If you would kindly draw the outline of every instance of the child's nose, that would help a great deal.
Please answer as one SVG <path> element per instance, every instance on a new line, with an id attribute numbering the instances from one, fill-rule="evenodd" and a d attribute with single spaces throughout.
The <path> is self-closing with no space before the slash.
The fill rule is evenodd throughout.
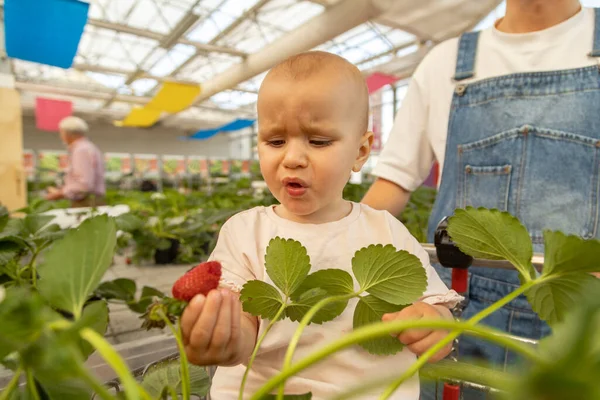
<path id="1" fill-rule="evenodd" d="M 301 168 L 306 167 L 308 162 L 308 158 L 306 146 L 300 143 L 290 142 L 286 148 L 285 154 L 283 162 L 284 167 L 289 168 Z"/>

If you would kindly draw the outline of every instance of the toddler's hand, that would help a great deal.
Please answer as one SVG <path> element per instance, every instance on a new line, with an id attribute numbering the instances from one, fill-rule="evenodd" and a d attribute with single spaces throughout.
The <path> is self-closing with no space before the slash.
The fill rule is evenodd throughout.
<path id="1" fill-rule="evenodd" d="M 242 337 L 242 328 L 241 318 L 245 318 L 242 314 L 242 307 L 238 297 L 227 289 L 211 290 L 207 296 L 197 295 L 190 301 L 181 318 L 182 333 L 186 354 L 190 362 L 197 365 L 234 365 L 240 363 L 244 356 L 244 341 Z"/>
<path id="2" fill-rule="evenodd" d="M 386 314 L 382 317 L 382 321 L 403 320 L 436 319 L 451 319 L 452 315 L 448 309 L 442 306 L 435 306 L 422 302 L 418 302 L 395 313 Z M 424 329 L 411 329 L 401 332 L 397 337 L 402 343 L 407 346 L 410 351 L 419 356 L 424 353 L 447 335 L 447 331 Z M 432 357 L 428 362 L 436 362 L 447 356 L 452 351 L 452 343 L 450 343 Z"/>

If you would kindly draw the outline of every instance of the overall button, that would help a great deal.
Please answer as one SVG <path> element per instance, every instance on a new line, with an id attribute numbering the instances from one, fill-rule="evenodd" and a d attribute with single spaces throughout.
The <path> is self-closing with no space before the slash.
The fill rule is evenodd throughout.
<path id="1" fill-rule="evenodd" d="M 460 85 L 457 85 L 455 91 L 458 96 L 463 96 L 466 90 L 466 85 L 462 84 L 458 84 Z"/>
<path id="2" fill-rule="evenodd" d="M 528 134 L 530 130 L 528 126 L 523 126 L 525 127 L 521 128 L 521 133 L 524 135 L 528 135 Z"/>
<path id="3" fill-rule="evenodd" d="M 472 170 L 471 166 L 466 166 L 465 169 L 466 173 L 471 173 L 472 171 Z"/>

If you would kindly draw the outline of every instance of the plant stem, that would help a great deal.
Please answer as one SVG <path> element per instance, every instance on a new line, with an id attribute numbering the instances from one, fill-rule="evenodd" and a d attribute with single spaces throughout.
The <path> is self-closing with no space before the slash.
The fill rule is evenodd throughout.
<path id="1" fill-rule="evenodd" d="M 534 362 L 543 363 L 544 361 L 535 351 L 528 346 L 519 342 L 500 331 L 482 326 L 475 326 L 466 322 L 437 319 L 437 320 L 400 321 L 382 322 L 364 326 L 358 329 L 323 348 L 316 351 L 278 374 L 265 383 L 251 398 L 251 400 L 258 400 L 269 393 L 286 379 L 336 352 L 356 344 L 369 340 L 387 336 L 392 333 L 397 333 L 409 329 L 430 329 L 457 330 L 507 347 L 512 350 L 520 353 Z"/>
<path id="2" fill-rule="evenodd" d="M 96 379 L 86 368 L 79 364 L 80 377 L 93 389 L 94 393 L 104 400 L 114 400 L 114 398 L 105 386 Z"/>
<path id="3" fill-rule="evenodd" d="M 398 387 L 417 372 L 432 357 L 438 352 L 458 337 L 462 333 L 459 331 L 453 331 L 421 355 L 415 363 L 408 369 L 395 381 L 388 387 L 380 397 L 379 400 L 386 400 L 396 391 Z M 470 326 L 474 326 L 485 318 L 498 310 L 534 286 L 542 282 L 543 279 L 532 280 L 528 281 L 517 289 L 478 313 L 464 323 Z"/>
<path id="4" fill-rule="evenodd" d="M 176 329 L 171 322 L 167 316 L 161 311 L 159 312 L 163 320 L 170 329 L 176 340 L 178 349 L 180 354 L 181 383 L 182 396 L 184 400 L 190 400 L 190 394 L 191 390 L 190 385 L 190 380 L 189 367 L 185 350 L 181 337 L 181 331 Z"/>
<path id="5" fill-rule="evenodd" d="M 26 369 L 25 371 L 27 383 L 27 387 L 31 395 L 34 400 L 40 400 L 40 397 L 34 380 L 33 375 L 29 369 Z"/>
<path id="6" fill-rule="evenodd" d="M 32 284 L 33 288 L 37 288 L 37 269 L 35 265 L 36 260 L 38 255 L 40 251 L 40 249 L 39 249 L 34 252 L 31 260 L 29 264 L 29 268 L 31 272 L 32 280 Z"/>
<path id="7" fill-rule="evenodd" d="M 312 307 L 309 310 L 302 319 L 292 337 L 287 349 L 284 360 L 283 369 L 289 368 L 292 362 L 294 353 L 304 330 L 310 323 L 316 314 L 324 307 L 332 303 L 345 301 L 357 296 L 359 295 L 353 292 L 352 294 L 348 294 L 329 297 L 322 300 L 317 303 Z M 284 400 L 285 381 L 283 381 L 279 388 L 277 400 Z"/>
<path id="8" fill-rule="evenodd" d="M 13 376 L 8 384 L 3 390 L 0 394 L 0 400 L 6 400 L 10 398 L 13 392 L 17 387 L 19 382 L 19 380 L 23 372 L 23 368 L 19 367 Z"/>
<path id="9" fill-rule="evenodd" d="M 128 400 L 140 400 L 141 398 L 150 399 L 150 397 L 143 388 L 139 387 L 136 380 L 132 375 L 126 363 L 108 342 L 101 335 L 89 328 L 83 328 L 80 333 L 81 337 L 90 343 L 113 369 L 117 374 L 124 387 L 126 396 Z"/>
<path id="10" fill-rule="evenodd" d="M 259 349 L 266 336 L 275 323 L 277 322 L 285 310 L 287 306 L 287 298 L 286 301 L 283 303 L 273 319 L 270 322 L 261 336 L 257 340 L 257 342 L 251 355 L 249 361 L 242 379 L 238 400 L 243 400 L 244 391 L 246 382 L 250 371 Z"/>

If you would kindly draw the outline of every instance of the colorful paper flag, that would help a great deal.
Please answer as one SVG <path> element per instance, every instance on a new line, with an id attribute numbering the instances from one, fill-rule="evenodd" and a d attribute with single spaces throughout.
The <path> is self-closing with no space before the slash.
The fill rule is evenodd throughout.
<path id="1" fill-rule="evenodd" d="M 385 74 L 377 72 L 370 75 L 366 78 L 367 85 L 369 94 L 373 93 L 385 86 L 396 82 L 399 78 L 392 75 Z"/>
<path id="2" fill-rule="evenodd" d="M 35 110 L 36 124 L 37 129 L 45 131 L 55 132 L 59 132 L 59 123 L 64 118 L 72 115 L 73 111 L 73 104 L 69 101 L 57 100 L 38 97 L 36 99 L 36 106 Z"/>
<path id="3" fill-rule="evenodd" d="M 121 121 L 114 121 L 115 126 L 132 127 L 149 127 L 153 125 L 157 122 L 161 115 L 161 111 L 145 108 L 138 107 L 132 109 L 125 119 Z"/>
<path id="4" fill-rule="evenodd" d="M 200 85 L 194 85 L 171 82 L 165 82 L 155 97 L 144 107 L 150 109 L 159 110 L 171 113 L 176 113 L 184 110 L 189 107 L 200 93 L 201 89 Z"/>
<path id="5" fill-rule="evenodd" d="M 209 138 L 221 132 L 230 132 L 239 130 L 250 127 L 254 125 L 255 121 L 254 119 L 237 119 L 229 123 L 224 125 L 216 128 L 210 129 L 200 130 L 186 139 L 199 140 L 204 140 Z"/>
<path id="6" fill-rule="evenodd" d="M 9 57 L 65 68 L 70 68 L 73 63 L 87 19 L 90 3 L 77 0 L 4 0 L 4 17 L 6 52 Z"/>

